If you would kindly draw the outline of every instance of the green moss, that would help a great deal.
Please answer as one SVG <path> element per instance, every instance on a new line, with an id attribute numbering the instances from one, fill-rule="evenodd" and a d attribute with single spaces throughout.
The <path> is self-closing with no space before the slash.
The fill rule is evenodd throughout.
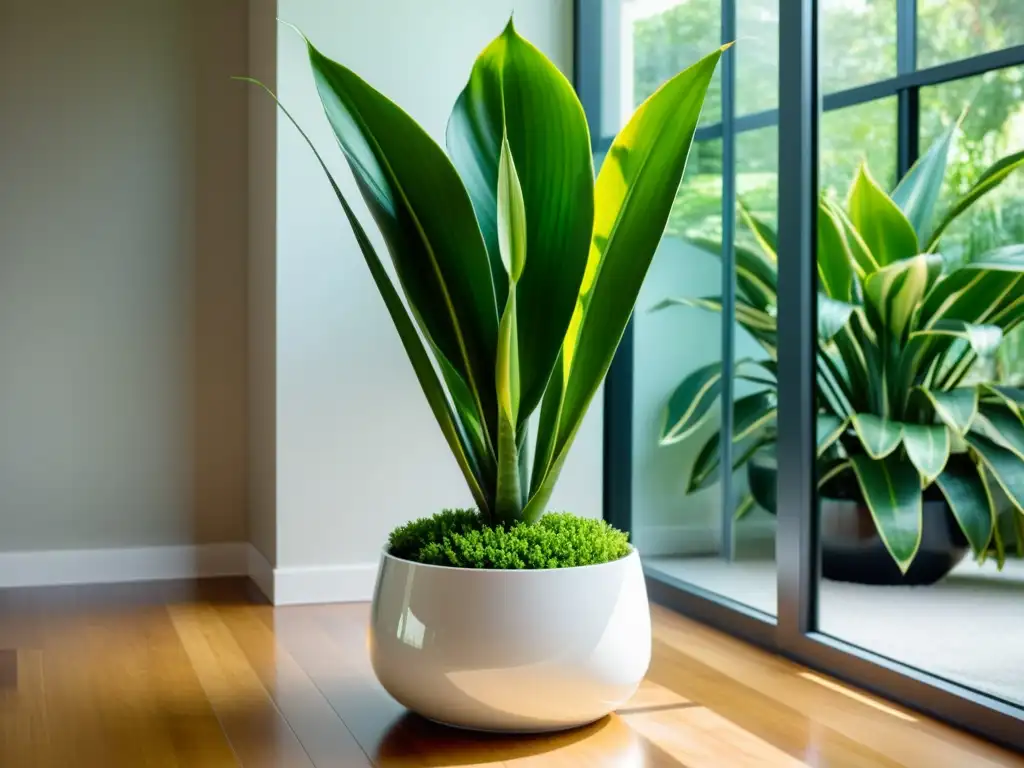
<path id="1" fill-rule="evenodd" d="M 609 562 L 626 556 L 629 552 L 628 535 L 613 528 L 604 521 L 581 518 L 567 513 L 548 513 L 535 524 L 518 523 L 508 527 L 486 525 L 475 510 L 446 510 L 438 514 L 413 521 L 394 530 L 389 537 L 389 553 L 396 557 L 426 564 L 483 569 L 545 569 L 592 565 Z"/>

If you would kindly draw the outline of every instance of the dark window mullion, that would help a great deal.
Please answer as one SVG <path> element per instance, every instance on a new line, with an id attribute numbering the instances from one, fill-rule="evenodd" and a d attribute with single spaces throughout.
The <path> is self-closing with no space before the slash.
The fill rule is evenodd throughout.
<path id="1" fill-rule="evenodd" d="M 898 118 L 897 122 L 898 148 L 897 179 L 902 178 L 914 163 L 919 155 L 919 109 L 919 86 L 910 86 L 898 90 Z M 917 0 L 897 0 L 897 76 L 911 74 L 916 70 L 917 32 Z"/>
<path id="2" fill-rule="evenodd" d="M 788 0 L 780 5 L 780 75 L 778 211 L 778 423 L 786 427 L 779 430 L 777 444 L 777 535 L 778 641 L 783 650 L 799 647 L 806 633 L 815 630 L 818 576 L 817 509 L 815 447 L 816 259 L 816 234 L 818 171 L 818 127 L 821 104 L 818 81 L 818 0 Z"/>

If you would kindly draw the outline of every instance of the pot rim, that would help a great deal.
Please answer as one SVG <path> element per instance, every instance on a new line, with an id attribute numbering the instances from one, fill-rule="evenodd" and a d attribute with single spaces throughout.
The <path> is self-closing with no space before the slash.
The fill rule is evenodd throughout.
<path id="1" fill-rule="evenodd" d="M 390 553 L 386 545 L 382 548 L 381 553 L 382 560 L 389 560 L 398 563 L 404 563 L 419 568 L 473 574 L 536 574 L 574 572 L 592 569 L 606 568 L 624 564 L 632 559 L 639 559 L 639 553 L 636 547 L 631 544 L 629 553 L 622 557 L 608 562 L 588 565 L 557 568 L 529 569 L 500 569 L 472 568 L 420 563 L 395 556 Z"/>

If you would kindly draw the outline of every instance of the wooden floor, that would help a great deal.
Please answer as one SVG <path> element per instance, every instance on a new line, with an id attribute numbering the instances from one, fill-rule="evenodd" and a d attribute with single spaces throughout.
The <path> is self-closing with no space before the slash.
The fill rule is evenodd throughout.
<path id="1" fill-rule="evenodd" d="M 661 609 L 655 609 L 654 657 L 650 675 L 635 699 L 615 715 L 582 730 L 551 737 L 510 738 L 470 735 L 434 726 L 405 713 L 374 681 L 365 647 L 368 608 L 365 604 L 271 608 L 242 580 L 212 581 L 0 592 L 0 765 L 4 768 L 137 768 L 148 766 L 279 768 L 362 768 L 368 766 L 508 766 L 516 768 L 590 768 L 780 766 L 948 767 L 1024 766 L 1024 759 L 916 714 L 855 691 Z"/>

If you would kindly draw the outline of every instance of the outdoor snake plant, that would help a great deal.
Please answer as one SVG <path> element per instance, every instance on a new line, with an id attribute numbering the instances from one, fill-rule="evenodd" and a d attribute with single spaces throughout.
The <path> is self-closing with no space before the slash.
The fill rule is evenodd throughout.
<path id="1" fill-rule="evenodd" d="M 517 33 L 512 22 L 480 54 L 450 116 L 446 133 L 447 153 L 404 111 L 346 67 L 326 57 L 307 40 L 307 50 L 320 100 L 360 191 L 388 247 L 399 285 L 395 287 L 356 215 L 312 143 L 353 232 L 435 418 L 484 519 L 491 523 L 535 522 L 544 513 L 580 423 L 613 359 L 678 190 L 708 86 L 724 46 L 675 76 L 640 105 L 613 142 L 595 181 L 590 137 L 584 111 L 570 83 L 540 51 Z M 528 435 L 532 423 L 537 428 L 531 462 Z"/>
<path id="2" fill-rule="evenodd" d="M 869 507 L 881 539 L 904 573 L 920 548 L 923 498 L 941 493 L 978 559 L 993 551 L 1002 565 L 1006 543 L 1000 517 L 1000 494 L 1013 508 L 1011 529 L 1020 553 L 1024 547 L 1024 390 L 998 384 L 979 373 L 996 352 L 1005 334 L 1024 321 L 1024 244 L 1000 248 L 962 264 L 948 263 L 937 251 L 943 232 L 968 208 L 1024 164 L 1024 151 L 1007 157 L 990 167 L 970 190 L 939 217 L 934 214 L 956 125 L 942 135 L 888 195 L 861 165 L 844 207 L 823 196 L 818 211 L 817 451 L 819 487 L 854 487 Z M 735 377 L 755 382 L 757 391 L 734 401 L 735 470 L 760 450 L 774 447 L 776 429 L 776 236 L 768 226 L 741 208 L 741 215 L 757 247 L 736 246 L 736 320 L 765 351 L 764 359 L 739 361 Z M 718 362 L 693 372 L 679 384 L 666 405 L 660 443 L 667 445 L 689 439 L 711 412 L 720 392 L 722 369 Z M 719 434 L 713 434 L 702 447 L 693 465 L 687 493 L 712 485 L 719 475 Z M 721 311 L 721 297 L 666 299 L 653 309 L 682 305 Z M 755 503 L 748 494 L 735 512 L 743 516 Z M 718 244 L 703 244 L 714 253 Z"/>

